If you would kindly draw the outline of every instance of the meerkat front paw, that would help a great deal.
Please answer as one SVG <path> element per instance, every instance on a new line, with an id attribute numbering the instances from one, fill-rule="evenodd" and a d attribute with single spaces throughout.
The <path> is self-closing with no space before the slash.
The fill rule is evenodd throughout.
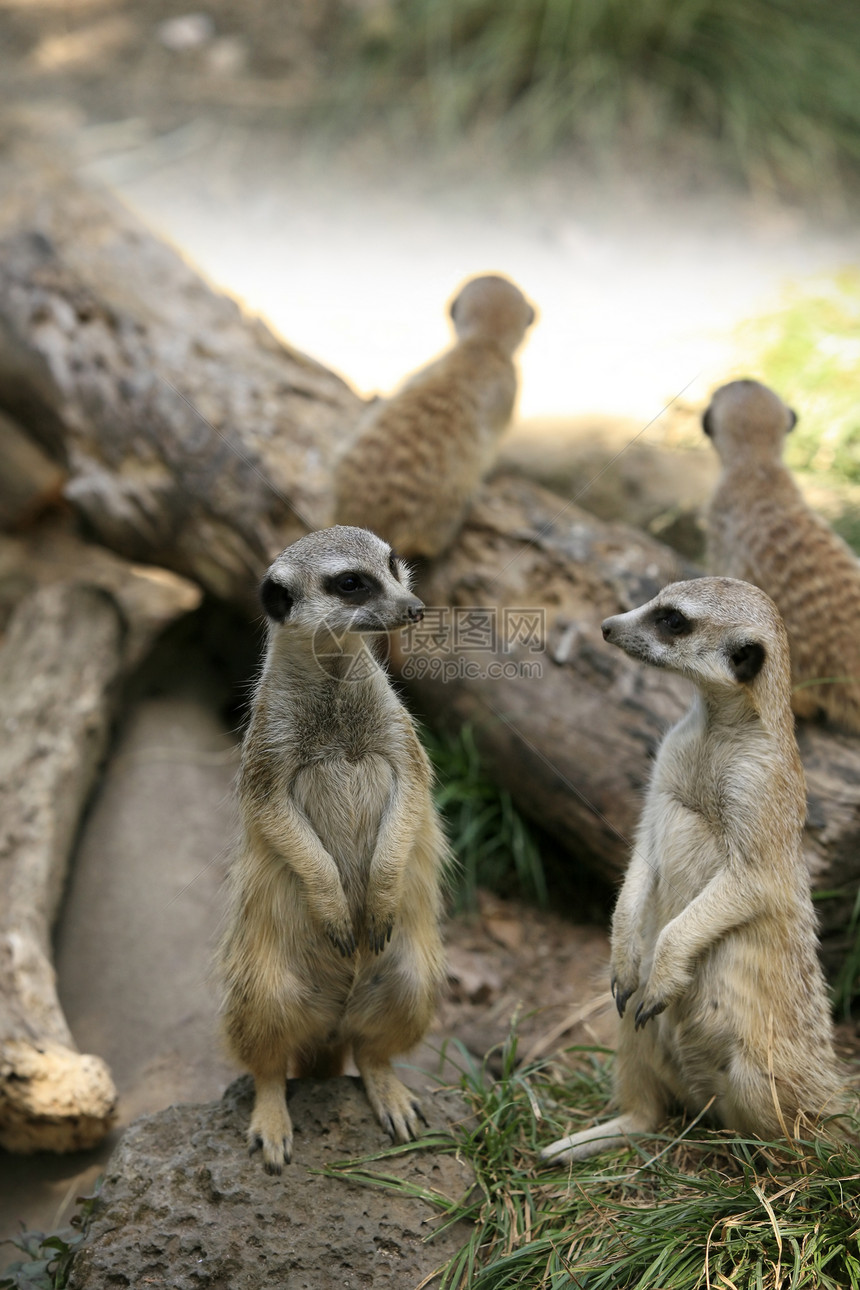
<path id="1" fill-rule="evenodd" d="M 663 1012 L 673 1003 L 682 996 L 690 980 L 690 976 L 679 972 L 671 975 L 656 972 L 656 959 L 655 964 L 636 1010 L 634 1020 L 635 1029 L 640 1029 L 646 1025 L 649 1020 Z"/>
<path id="2" fill-rule="evenodd" d="M 381 914 L 378 912 L 369 918 L 367 924 L 367 939 L 370 950 L 375 954 L 379 954 L 391 940 L 394 924 L 394 915 Z"/>
<path id="3" fill-rule="evenodd" d="M 639 987 L 639 953 L 635 951 L 624 954 L 613 952 L 610 969 L 610 988 L 615 1001 L 619 1016 L 623 1017 L 627 1002 Z"/>
<path id="4" fill-rule="evenodd" d="M 325 932 L 328 938 L 344 958 L 352 957 L 356 953 L 357 945 L 354 931 L 350 921 L 344 919 L 336 921 L 327 921 L 324 925 Z"/>

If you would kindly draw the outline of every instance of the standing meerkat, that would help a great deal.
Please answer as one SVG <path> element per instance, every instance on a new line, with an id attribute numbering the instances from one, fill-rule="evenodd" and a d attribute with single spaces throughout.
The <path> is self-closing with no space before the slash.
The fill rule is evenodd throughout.
<path id="1" fill-rule="evenodd" d="M 254 1075 L 256 1098 L 247 1138 L 251 1152 L 261 1148 L 266 1171 L 277 1174 L 292 1155 L 292 1127 L 286 1103 L 286 1074 L 338 1075 L 350 1046 L 375 1115 L 393 1139 L 403 1142 L 419 1135 L 420 1104 L 392 1072 L 391 1059 L 417 1044 L 432 1020 L 444 969 L 440 932 L 442 872 L 449 853 L 431 797 L 432 771 L 409 716 L 366 642 L 366 634 L 394 630 L 422 618 L 423 604 L 411 593 L 408 571 L 383 540 L 358 528 L 338 527 L 309 534 L 285 550 L 267 571 L 259 592 L 269 623 L 268 645 L 243 746 L 238 792 L 244 833 L 231 870 L 231 900 L 221 949 L 226 1033 L 233 1053 Z"/>
<path id="2" fill-rule="evenodd" d="M 462 523 L 469 500 L 492 462 L 498 440 L 510 421 L 517 392 L 517 376 L 513 358 L 535 316 L 533 308 L 514 284 L 497 275 L 473 278 L 464 285 L 449 307 L 457 338 L 455 345 L 438 359 L 412 376 L 397 393 L 370 406 L 335 466 L 335 521 L 371 527 L 405 557 L 435 557 L 450 544 Z"/>
<path id="3" fill-rule="evenodd" d="M 737 380 L 718 389 L 703 417 L 703 426 L 724 466 L 708 513 L 708 562 L 710 572 L 754 582 L 773 599 L 784 621 L 789 640 L 793 680 L 792 707 L 799 717 L 814 717 L 820 713 L 847 728 L 860 732 L 860 563 L 852 551 L 806 503 L 791 474 L 781 460 L 785 436 L 796 423 L 796 415 L 769 388 L 753 380 Z"/>
<path id="4" fill-rule="evenodd" d="M 625 1143 L 629 1134 L 655 1132 L 676 1102 L 695 1115 L 711 1104 L 711 1114 L 726 1128 L 767 1138 L 791 1135 L 797 1117 L 839 1112 L 841 1079 L 833 1047 L 828 995 L 819 962 L 816 923 L 800 841 L 806 812 L 805 782 L 793 732 L 787 638 L 779 615 L 769 597 L 750 584 L 730 579 L 708 578 L 669 585 L 651 603 L 603 622 L 603 637 L 635 658 L 686 675 L 698 688 L 691 707 L 659 747 L 631 860 L 612 921 L 611 985 L 621 1019 L 615 1069 L 615 1096 L 619 1116 L 551 1144 L 543 1157 L 578 1160 Z"/>

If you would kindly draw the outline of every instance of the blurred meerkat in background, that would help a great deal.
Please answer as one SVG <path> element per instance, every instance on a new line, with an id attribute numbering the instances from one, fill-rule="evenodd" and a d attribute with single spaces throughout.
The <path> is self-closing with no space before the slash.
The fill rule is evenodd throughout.
<path id="1" fill-rule="evenodd" d="M 335 466 L 335 522 L 373 529 L 406 558 L 435 557 L 451 543 L 463 521 L 469 501 L 493 461 L 498 440 L 509 424 L 517 393 L 517 376 L 513 358 L 535 316 L 535 310 L 513 283 L 495 274 L 468 280 L 449 306 L 457 338 L 452 348 L 408 379 L 398 392 L 370 405 Z"/>
<path id="2" fill-rule="evenodd" d="M 785 437 L 796 424 L 796 415 L 769 388 L 753 380 L 737 380 L 717 389 L 703 417 L 703 427 L 721 459 L 723 470 L 708 511 L 708 566 L 711 573 L 753 582 L 773 599 L 784 621 L 789 640 L 793 682 L 792 707 L 800 717 L 823 716 L 853 731 L 860 731 L 860 562 L 852 551 L 806 503 L 788 468 L 781 461 Z"/>

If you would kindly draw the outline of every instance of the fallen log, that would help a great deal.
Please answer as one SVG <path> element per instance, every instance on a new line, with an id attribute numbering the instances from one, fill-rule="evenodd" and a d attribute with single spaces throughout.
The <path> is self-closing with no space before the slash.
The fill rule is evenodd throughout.
<path id="1" fill-rule="evenodd" d="M 306 529 L 329 522 L 331 463 L 337 444 L 359 413 L 361 402 L 338 378 L 293 350 L 206 286 L 174 252 L 160 244 L 117 203 L 82 186 L 22 172 L 0 225 L 0 407 L 8 365 L 15 398 L 8 410 L 68 467 L 67 493 L 101 542 L 126 555 L 191 574 L 207 591 L 257 612 L 253 588 L 271 555 Z M 669 580 L 691 573 L 667 547 L 624 525 L 607 525 L 524 480 L 499 478 L 483 488 L 453 549 L 427 571 L 420 590 L 440 611 L 492 610 L 507 631 L 523 608 L 545 615 L 540 644 L 514 639 L 503 654 L 451 645 L 402 662 L 404 679 L 437 721 L 476 723 L 491 770 L 578 861 L 614 883 L 623 874 L 654 750 L 666 727 L 684 711 L 689 693 L 680 679 L 639 667 L 602 644 L 601 618 L 645 601 Z M 824 909 L 825 923 L 844 924 L 860 877 L 860 757 L 854 740 L 806 727 L 799 733 L 811 789 L 807 849 L 817 888 L 845 893 Z M 540 677 L 516 672 L 524 661 L 540 667 Z M 489 676 L 485 663 L 508 665 Z"/>
<path id="2" fill-rule="evenodd" d="M 250 606 L 259 575 L 279 549 L 330 518 L 329 469 L 333 449 L 357 418 L 363 403 L 339 377 L 277 339 L 261 321 L 244 316 L 235 302 L 212 291 L 175 251 L 151 235 L 119 202 L 64 175 L 7 161 L 0 163 L 0 190 L 11 195 L 0 207 L 0 405 L 69 471 L 65 493 L 98 540 L 131 560 L 160 564 L 190 577 L 218 597 Z"/>
<path id="3" fill-rule="evenodd" d="M 434 725 L 472 722 L 490 773 L 508 789 L 522 810 L 562 843 L 575 861 L 615 884 L 624 873 L 654 754 L 664 731 L 686 710 L 692 690 L 682 678 L 641 665 L 602 642 L 601 619 L 647 602 L 665 583 L 697 573 L 661 544 L 627 525 L 605 523 L 522 479 L 500 476 L 483 487 L 453 548 L 425 573 L 418 591 L 431 607 L 421 626 L 406 634 L 392 661 L 416 703 Z M 815 888 L 842 894 L 821 906 L 828 951 L 838 957 L 860 875 L 860 740 L 809 724 L 799 727 L 799 741 L 808 779 L 809 809 L 805 845 Z"/>
<path id="4" fill-rule="evenodd" d="M 67 863 L 80 815 L 107 744 L 115 689 L 121 670 L 124 626 L 114 601 L 101 590 L 83 587 L 44 588 L 25 600 L 13 616 L 0 658 L 0 709 L 3 713 L 3 738 L 0 744 L 0 1145 L 12 1151 L 73 1150 L 95 1144 L 111 1125 L 116 1097 L 109 1070 L 97 1056 L 78 1054 L 58 1002 L 49 940 L 62 893 Z"/>

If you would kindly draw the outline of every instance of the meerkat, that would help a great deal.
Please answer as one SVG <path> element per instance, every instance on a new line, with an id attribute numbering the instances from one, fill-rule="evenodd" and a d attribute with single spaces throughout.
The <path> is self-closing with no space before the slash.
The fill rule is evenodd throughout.
<path id="1" fill-rule="evenodd" d="M 408 568 L 377 535 L 352 527 L 337 527 L 309 534 L 286 549 L 268 569 L 259 592 L 268 621 L 268 644 L 243 745 L 239 783 L 242 836 L 231 870 L 230 904 L 220 954 L 224 988 L 223 1017 L 230 1048 L 255 1077 L 255 1102 L 248 1132 L 249 1151 L 261 1150 L 266 1172 L 279 1174 L 292 1155 L 292 1126 L 286 1103 L 286 1074 L 326 1076 L 340 1073 L 350 1047 L 376 1117 L 396 1142 L 417 1137 L 423 1117 L 419 1102 L 392 1071 L 391 1059 L 416 1045 L 432 1021 L 444 970 L 440 930 L 442 874 L 449 854 L 431 795 L 432 771 L 411 719 L 366 641 L 368 634 L 388 632 L 422 619 L 423 603 L 411 592 Z"/>
<path id="2" fill-rule="evenodd" d="M 553 1143 L 542 1152 L 544 1158 L 578 1160 L 627 1142 L 628 1135 L 657 1131 L 674 1103 L 697 1115 L 707 1108 L 718 1123 L 739 1133 L 769 1138 L 792 1135 L 797 1118 L 839 1112 L 842 1081 L 833 1048 L 828 996 L 817 953 L 817 930 L 801 839 L 806 810 L 805 782 L 793 731 L 787 637 L 775 605 L 760 589 L 735 579 L 707 578 L 670 585 L 648 604 L 603 622 L 603 637 L 635 658 L 686 676 L 697 686 L 692 706 L 659 747 L 629 867 L 612 920 L 611 986 L 620 1020 L 614 1080 L 618 1117 Z"/>
<path id="3" fill-rule="evenodd" d="M 387 540 L 402 556 L 432 558 L 448 547 L 461 525 L 470 499 L 492 462 L 498 440 L 510 421 L 517 393 L 517 376 L 513 358 L 535 316 L 534 309 L 515 285 L 500 276 L 488 275 L 467 281 L 449 307 L 457 338 L 455 345 L 433 363 L 414 374 L 392 397 L 376 401 L 367 411 L 335 466 L 335 518 L 338 523 L 368 526 Z"/>
<path id="4" fill-rule="evenodd" d="M 703 417 L 703 430 L 710 437 L 724 467 L 708 513 L 708 563 L 710 572 L 754 582 L 773 599 L 784 621 L 789 640 L 793 678 L 792 707 L 799 717 L 823 716 L 854 731 L 860 731 L 860 561 L 822 518 L 810 509 L 781 458 L 785 436 L 796 425 L 796 414 L 769 388 L 753 380 L 737 380 L 718 389 Z"/>

